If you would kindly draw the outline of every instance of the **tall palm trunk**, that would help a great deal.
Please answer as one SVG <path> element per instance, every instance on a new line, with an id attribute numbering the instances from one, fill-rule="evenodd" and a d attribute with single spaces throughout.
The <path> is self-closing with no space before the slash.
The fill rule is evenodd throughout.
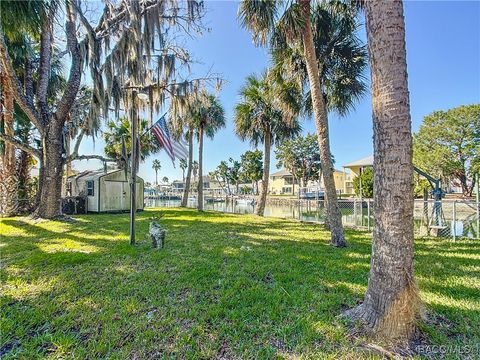
<path id="1" fill-rule="evenodd" d="M 303 36 L 305 59 L 309 81 L 311 94 L 312 104 L 314 110 L 321 164 L 323 171 L 325 189 L 325 193 L 327 201 L 327 209 L 328 225 L 331 232 L 331 245 L 338 247 L 344 247 L 347 245 L 345 240 L 341 214 L 338 203 L 333 173 L 333 169 L 329 141 L 328 116 L 325 101 L 321 89 L 320 79 L 318 71 L 317 60 L 313 39 L 310 18 L 311 13 L 310 0 L 301 0 L 302 8 L 305 18 L 305 24 Z"/>
<path id="2" fill-rule="evenodd" d="M 198 172 L 198 184 L 197 191 L 198 189 L 197 207 L 198 211 L 203 211 L 204 207 L 203 188 L 203 137 L 204 129 L 203 125 L 200 125 L 199 130 L 199 149 Z"/>
<path id="3" fill-rule="evenodd" d="M 32 198 L 30 198 L 29 189 L 30 174 L 31 154 L 21 150 L 17 166 L 18 184 L 19 211 L 24 212 L 30 212 L 33 207 Z M 28 130 L 23 130 L 24 134 L 22 134 L 22 141 L 26 143 L 28 142 Z"/>
<path id="4" fill-rule="evenodd" d="M 403 5 L 401 1 L 367 1 L 365 10 L 369 54 L 370 58 L 374 138 L 374 209 L 375 219 L 370 276 L 364 302 L 358 307 L 350 311 L 354 318 L 362 320 L 366 326 L 377 338 L 392 343 L 402 343 L 410 338 L 415 328 L 416 318 L 419 311 L 417 289 L 414 279 L 413 248 L 413 176 L 411 122 L 408 90 Z"/>
<path id="5" fill-rule="evenodd" d="M 189 128 L 188 137 L 188 164 L 187 173 L 184 186 L 185 186 L 183 194 L 182 202 L 181 203 L 181 207 L 186 207 L 187 205 L 190 188 L 192 171 L 193 163 L 193 131 L 192 127 Z"/>
<path id="6" fill-rule="evenodd" d="M 270 166 L 270 160 L 271 142 L 272 144 L 271 137 L 270 129 L 266 129 L 265 133 L 264 142 L 264 155 L 263 174 L 262 185 L 259 198 L 259 201 L 255 211 L 256 215 L 263 216 L 265 208 L 266 203 L 266 199 L 268 191 L 269 174 Z"/>
<path id="7" fill-rule="evenodd" d="M 295 175 L 294 177 L 292 173 L 292 180 L 293 178 L 292 187 L 292 195 L 295 196 Z"/>
<path id="8" fill-rule="evenodd" d="M 15 146 L 9 142 L 5 141 L 4 144 L 4 150 L 0 160 L 0 213 L 4 216 L 11 216 L 16 214 L 18 210 L 18 197 L 17 190 L 18 180 L 16 168 Z M 12 93 L 9 82 L 6 76 L 1 76 L 1 85 L 0 94 L 2 97 L 2 119 L 4 133 L 6 136 L 13 137 L 14 135 L 14 120 L 13 111 L 14 105 Z"/>
<path id="9" fill-rule="evenodd" d="M 156 185 L 158 185 L 158 170 L 155 170 L 156 178 Z"/>

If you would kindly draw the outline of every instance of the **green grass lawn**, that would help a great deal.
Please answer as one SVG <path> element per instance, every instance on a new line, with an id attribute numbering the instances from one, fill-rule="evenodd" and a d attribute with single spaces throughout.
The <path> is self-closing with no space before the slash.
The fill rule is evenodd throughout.
<path id="1" fill-rule="evenodd" d="M 140 244 L 132 248 L 128 243 L 128 214 L 78 216 L 76 223 L 40 222 L 20 218 L 0 219 L 1 247 L 1 359 L 66 358 L 90 359 L 213 358 L 357 358 L 370 355 L 359 355 L 358 341 L 349 337 L 346 323 L 337 315 L 362 299 L 367 284 L 371 239 L 366 232 L 346 231 L 350 246 L 344 250 L 328 246 L 329 235 L 317 225 L 284 220 L 207 212 L 200 214 L 193 210 L 166 209 L 161 222 L 168 230 L 165 250 L 152 250 L 147 235 L 149 219 L 156 211 L 146 211 L 138 215 L 137 236 Z M 432 239 L 416 241 L 416 273 L 423 299 L 432 320 L 420 325 L 433 344 L 459 346 L 480 344 L 480 243 L 476 241 L 452 241 Z M 463 357 L 452 353 L 447 358 Z"/>

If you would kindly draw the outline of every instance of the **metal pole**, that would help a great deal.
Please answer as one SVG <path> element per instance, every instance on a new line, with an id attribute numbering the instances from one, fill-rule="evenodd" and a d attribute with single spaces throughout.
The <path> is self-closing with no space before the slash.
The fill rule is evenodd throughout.
<path id="1" fill-rule="evenodd" d="M 455 242 L 456 238 L 456 200 L 454 200 L 453 203 L 453 239 Z"/>
<path id="2" fill-rule="evenodd" d="M 135 226 L 136 204 L 136 176 L 137 168 L 136 170 L 137 146 L 137 107 L 136 109 L 137 91 L 132 89 L 132 99 L 130 119 L 131 121 L 131 163 L 130 196 L 130 244 L 133 245 L 135 244 Z"/>
<path id="3" fill-rule="evenodd" d="M 367 200 L 367 228 L 369 232 L 370 230 L 370 200 Z"/>
<path id="4" fill-rule="evenodd" d="M 356 198 L 354 198 L 353 209 L 353 225 L 356 226 L 357 222 L 357 213 Z"/>
<path id="5" fill-rule="evenodd" d="M 480 239 L 480 171 L 478 174 L 477 172 L 477 177 L 476 196 L 476 200 L 477 218 L 477 239 Z"/>

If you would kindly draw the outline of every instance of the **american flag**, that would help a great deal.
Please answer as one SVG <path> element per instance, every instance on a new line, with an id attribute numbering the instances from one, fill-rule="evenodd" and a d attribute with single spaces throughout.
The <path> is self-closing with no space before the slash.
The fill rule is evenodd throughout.
<path id="1" fill-rule="evenodd" d="M 188 154 L 185 141 L 181 139 L 178 142 L 171 138 L 169 129 L 165 120 L 165 116 L 163 116 L 152 126 L 151 130 L 152 132 L 173 162 L 177 159 L 187 158 Z"/>

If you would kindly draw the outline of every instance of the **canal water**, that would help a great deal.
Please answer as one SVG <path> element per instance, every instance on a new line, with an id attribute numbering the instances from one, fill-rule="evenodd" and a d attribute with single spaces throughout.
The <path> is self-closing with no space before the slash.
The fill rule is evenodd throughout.
<path id="1" fill-rule="evenodd" d="M 455 237 L 480 238 L 480 220 L 478 216 L 480 204 L 466 201 L 451 201 L 443 200 L 442 205 L 443 213 L 441 218 L 443 225 L 438 236 L 457 238 Z M 325 202 L 321 200 L 307 200 L 299 201 L 295 199 L 285 200 L 271 199 L 267 201 L 264 215 L 268 217 L 284 218 L 312 222 L 325 222 Z M 372 200 L 362 199 L 342 199 L 338 201 L 344 226 L 370 230 L 374 227 L 373 204 Z M 417 235 L 426 236 L 425 232 L 431 221 L 433 207 L 435 203 L 432 199 L 427 202 L 420 200 L 415 200 L 414 211 L 414 230 Z M 237 214 L 252 214 L 255 210 L 255 205 L 238 204 L 234 201 L 226 202 L 205 202 L 204 209 Z M 180 200 L 146 199 L 146 207 L 180 207 Z M 196 208 L 196 200 L 190 199 L 187 207 Z"/>
<path id="2" fill-rule="evenodd" d="M 267 202 L 264 215 L 268 217 L 287 218 L 296 219 L 306 221 L 323 221 L 323 217 L 324 211 L 312 203 L 311 205 L 302 205 L 270 204 Z M 232 200 L 228 202 L 207 202 L 203 205 L 205 210 L 212 210 L 221 212 L 241 214 L 253 214 L 255 210 L 255 205 L 238 204 Z M 145 199 L 146 207 L 179 207 L 181 202 L 178 200 Z M 196 208 L 196 200 L 189 200 L 188 207 Z"/>

